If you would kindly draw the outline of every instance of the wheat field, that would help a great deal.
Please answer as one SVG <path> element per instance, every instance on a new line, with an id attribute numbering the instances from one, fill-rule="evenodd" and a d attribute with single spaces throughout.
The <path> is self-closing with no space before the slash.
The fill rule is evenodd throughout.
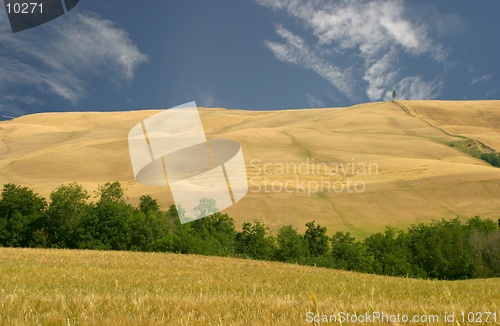
<path id="1" fill-rule="evenodd" d="M 389 316 L 406 315 L 410 318 L 427 318 L 439 316 L 430 323 L 410 323 L 414 325 L 444 325 L 443 316 L 455 314 L 457 321 L 461 313 L 465 313 L 466 323 L 460 322 L 455 325 L 478 324 L 467 322 L 467 313 L 482 313 L 483 325 L 494 325 L 494 314 L 486 324 L 486 313 L 495 313 L 499 325 L 500 279 L 456 281 L 435 281 L 387 277 L 288 264 L 228 258 L 156 253 L 1 248 L 0 253 L 0 325 L 293 325 L 308 324 L 308 317 L 345 313 L 363 315 L 377 312 Z M 383 325 L 388 323 L 377 320 L 370 324 Z"/>

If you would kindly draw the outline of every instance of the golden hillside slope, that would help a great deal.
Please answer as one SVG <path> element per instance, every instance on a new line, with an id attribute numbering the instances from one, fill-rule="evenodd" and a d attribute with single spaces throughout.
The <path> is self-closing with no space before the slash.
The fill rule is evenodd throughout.
<path id="1" fill-rule="evenodd" d="M 305 222 L 314 221 L 328 227 L 330 233 L 336 230 L 347 230 L 357 236 L 364 236 L 374 231 L 380 231 L 387 225 L 404 228 L 410 224 L 457 216 L 470 217 L 476 215 L 497 220 L 500 210 L 500 170 L 446 145 L 458 139 L 448 134 L 462 134 L 479 140 L 496 150 L 500 150 L 500 101 L 443 102 L 439 101 L 402 101 L 409 113 L 392 103 L 370 103 L 342 109 L 315 109 L 260 112 L 218 109 L 200 109 L 202 122 L 209 138 L 228 138 L 240 141 L 246 161 L 250 188 L 247 196 L 227 211 L 239 227 L 243 221 L 262 220 L 275 230 L 290 223 L 303 231 Z M 174 202 L 168 188 L 141 186 L 134 181 L 128 150 L 127 137 L 130 128 L 158 111 L 133 111 L 106 113 L 51 113 L 31 115 L 0 123 L 0 181 L 30 186 L 47 198 L 57 185 L 73 182 L 81 183 L 91 192 L 106 181 L 121 181 L 132 203 L 136 204 L 141 194 L 151 194 L 165 208 Z M 323 182 L 323 193 L 313 187 Z M 311 194 L 306 189 L 309 182 Z"/>

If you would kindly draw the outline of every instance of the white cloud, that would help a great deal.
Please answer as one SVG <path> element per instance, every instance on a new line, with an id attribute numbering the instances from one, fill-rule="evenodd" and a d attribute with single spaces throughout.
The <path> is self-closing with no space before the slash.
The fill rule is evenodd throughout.
<path id="1" fill-rule="evenodd" d="M 426 56 L 437 63 L 444 63 L 447 56 L 444 47 L 429 36 L 429 26 L 407 19 L 405 3 L 401 0 L 369 1 L 362 0 L 342 1 L 259 0 L 255 0 L 258 4 L 274 10 L 284 10 L 287 14 L 301 22 L 304 26 L 317 40 L 316 46 L 308 46 L 297 35 L 293 35 L 279 25 L 276 32 L 285 39 L 286 43 L 265 42 L 278 60 L 296 64 L 314 71 L 326 79 L 348 97 L 356 91 L 352 89 L 340 87 L 346 71 L 357 72 L 360 68 L 364 71 L 357 75 L 351 75 L 352 79 L 347 84 L 352 87 L 363 80 L 368 84 L 365 89 L 366 96 L 371 100 L 383 99 L 387 90 L 397 84 L 406 86 L 408 95 L 414 94 L 418 95 L 427 94 L 431 99 L 439 93 L 440 82 L 425 82 L 421 76 L 401 76 L 401 72 L 399 59 L 401 55 L 414 56 Z M 350 54 L 350 65 L 342 68 L 330 64 L 336 59 L 323 57 L 324 50 L 333 47 L 344 55 Z M 336 73 L 333 78 L 321 73 L 328 68 Z M 423 86 L 422 90 L 416 89 Z"/>
<path id="2" fill-rule="evenodd" d="M 216 98 L 214 90 L 210 87 L 208 87 L 199 93 L 197 101 L 197 105 L 200 106 L 210 108 L 220 107 L 221 106 L 221 102 L 220 100 Z"/>
<path id="3" fill-rule="evenodd" d="M 321 100 L 312 94 L 311 93 L 307 93 L 306 95 L 308 100 L 308 103 L 310 107 L 315 108 L 325 107 L 325 105 L 324 101 Z"/>
<path id="4" fill-rule="evenodd" d="M 492 98 L 496 93 L 500 93 L 500 88 L 493 88 L 495 89 L 491 89 L 486 95 L 486 98 Z"/>
<path id="5" fill-rule="evenodd" d="M 0 91 L 3 87 L 17 84 L 37 87 L 40 91 L 57 95 L 71 102 L 76 102 L 87 94 L 88 85 L 86 79 L 98 76 L 118 85 L 131 81 L 138 65 L 147 61 L 148 57 L 139 50 L 124 30 L 117 27 L 112 21 L 101 18 L 90 12 L 67 15 L 37 28 L 15 34 L 11 33 L 5 13 L 0 10 L 0 73 L 2 77 L 0 81 Z"/>
<path id="6" fill-rule="evenodd" d="M 0 121 L 4 118 L 9 118 L 18 117 L 27 113 L 18 107 L 18 104 L 20 104 L 32 106 L 36 106 L 41 104 L 40 100 L 32 96 L 20 96 L 9 94 L 11 95 L 0 95 Z"/>
<path id="7" fill-rule="evenodd" d="M 279 43 L 268 41 L 264 42 L 278 60 L 285 62 L 299 65 L 307 69 L 311 69 L 338 89 L 346 96 L 352 99 L 356 99 L 355 83 L 351 72 L 347 69 L 341 69 L 323 59 L 316 51 L 312 50 L 302 38 L 294 34 L 281 26 L 277 26 L 277 33 L 284 39 L 286 43 Z"/>
<path id="8" fill-rule="evenodd" d="M 476 78 L 472 80 L 471 85 L 473 85 L 475 84 L 489 81 L 492 77 L 492 74 L 487 74 L 480 77 Z"/>
<path id="9" fill-rule="evenodd" d="M 402 99 L 413 99 L 415 100 L 432 99 L 442 86 L 442 82 L 437 80 L 428 82 L 428 81 L 423 80 L 421 76 L 413 76 L 409 77 L 406 77 L 400 81 L 394 86 L 397 91 L 397 98 Z M 392 91 L 388 91 L 385 95 L 385 100 L 389 100 L 391 96 Z"/>

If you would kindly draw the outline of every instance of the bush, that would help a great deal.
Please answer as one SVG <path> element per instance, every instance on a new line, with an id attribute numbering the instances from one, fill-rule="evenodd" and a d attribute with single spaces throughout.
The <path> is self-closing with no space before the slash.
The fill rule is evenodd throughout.
<path id="1" fill-rule="evenodd" d="M 500 167 L 500 154 L 498 153 L 483 153 L 485 154 L 481 154 L 480 158 L 495 167 Z"/>

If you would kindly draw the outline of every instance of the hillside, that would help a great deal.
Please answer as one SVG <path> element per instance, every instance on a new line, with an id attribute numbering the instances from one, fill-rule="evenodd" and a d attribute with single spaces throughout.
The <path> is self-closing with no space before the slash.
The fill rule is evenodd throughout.
<path id="1" fill-rule="evenodd" d="M 482 325 L 493 325 L 493 315 L 486 324 L 486 312 L 496 313 L 497 324 L 500 313 L 496 304 L 500 301 L 500 279 L 457 281 L 434 281 L 387 277 L 279 263 L 204 256 L 130 252 L 0 248 L 0 325 L 75 325 L 249 325 L 305 325 L 308 317 L 345 313 L 362 315 L 376 312 L 389 316 L 406 315 L 410 318 L 427 318 L 432 322 L 412 324 L 450 325 L 443 320 L 445 315 L 455 314 L 456 321 L 462 325 L 473 324 L 462 321 L 461 313 L 465 312 L 465 321 L 469 321 L 469 313 L 481 312 Z M 374 320 L 376 325 L 387 325 L 387 323 Z M 475 313 L 472 320 L 480 317 Z"/>
<path id="2" fill-rule="evenodd" d="M 500 209 L 500 169 L 491 166 L 448 145 L 461 139 L 457 135 L 473 138 L 496 150 L 500 150 L 500 101 L 475 101 L 453 102 L 431 101 L 402 101 L 408 112 L 393 103 L 369 103 L 341 109 L 314 109 L 275 111 L 251 111 L 216 109 L 201 109 L 201 119 L 209 138 L 229 138 L 240 142 L 246 162 L 250 188 L 248 194 L 227 212 L 238 224 L 258 218 L 275 230 L 290 223 L 303 231 L 305 223 L 312 220 L 333 230 L 351 231 L 355 236 L 364 236 L 375 231 L 381 231 L 387 225 L 403 228 L 411 224 L 443 218 L 480 216 L 497 220 Z M 78 182 L 90 191 L 106 181 L 121 181 L 132 204 L 136 204 L 141 194 L 151 194 L 165 208 L 174 202 L 168 188 L 142 186 L 134 181 L 128 150 L 127 137 L 130 128 L 157 111 L 133 111 L 105 113 L 48 113 L 31 115 L 0 123 L 0 180 L 2 184 L 10 182 L 31 187 L 47 198 L 52 190 L 60 184 Z M 309 194 L 301 188 L 301 182 L 316 184 L 326 181 L 336 185 L 345 185 L 344 191 L 313 191 Z M 283 185 L 292 180 L 289 187 L 279 192 L 272 191 L 271 184 Z M 347 184 L 363 186 L 364 191 L 348 191 Z M 316 172 L 326 166 L 337 166 L 336 171 Z M 292 167 L 304 169 L 294 172 Z"/>

